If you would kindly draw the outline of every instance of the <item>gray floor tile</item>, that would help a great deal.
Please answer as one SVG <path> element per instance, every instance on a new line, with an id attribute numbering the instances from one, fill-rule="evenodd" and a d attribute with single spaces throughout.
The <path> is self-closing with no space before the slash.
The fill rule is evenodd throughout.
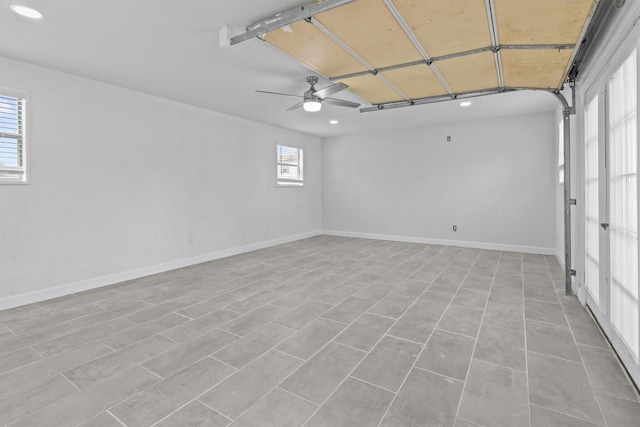
<path id="1" fill-rule="evenodd" d="M 384 427 L 399 427 L 410 426 L 437 427 L 453 425 L 463 388 L 464 383 L 429 372 L 418 369 L 413 369 L 407 378 L 380 425 Z"/>
<path id="2" fill-rule="evenodd" d="M 275 388 L 237 419 L 231 426 L 238 427 L 293 427 L 300 426 L 316 411 L 317 406 L 279 388 Z"/>
<path id="3" fill-rule="evenodd" d="M 542 322 L 551 323 L 563 326 L 568 326 L 562 307 L 559 303 L 550 303 L 536 300 L 526 299 L 525 302 L 525 318 L 528 320 L 533 320 Z"/>
<path id="4" fill-rule="evenodd" d="M 222 309 L 207 314 L 195 319 L 179 325 L 173 328 L 163 331 L 162 335 L 179 343 L 184 343 L 208 332 L 218 327 L 239 317 L 238 313 L 224 309 Z"/>
<path id="5" fill-rule="evenodd" d="M 310 299 L 307 295 L 296 294 L 298 293 L 294 292 L 283 296 L 271 302 L 270 304 L 280 307 L 291 309 L 295 308 L 299 306 Z"/>
<path id="6" fill-rule="evenodd" d="M 335 342 L 341 343 L 360 350 L 369 351 L 388 330 L 393 325 L 394 321 L 388 318 L 366 313 L 354 322 L 334 339 Z"/>
<path id="7" fill-rule="evenodd" d="M 464 336 L 443 331 L 434 331 L 417 361 L 415 366 L 421 368 L 463 381 L 465 380 L 470 363 L 475 343 L 475 338 Z"/>
<path id="8" fill-rule="evenodd" d="M 640 403 L 633 401 L 627 400 L 605 395 L 598 394 L 597 397 L 601 408 L 608 425 L 618 427 L 637 427 L 640 416 Z"/>
<path id="9" fill-rule="evenodd" d="M 547 324 L 533 321 L 526 321 L 527 350 L 539 353 L 578 362 L 580 362 L 580 356 L 579 352 L 569 328 L 551 324 Z"/>
<path id="10" fill-rule="evenodd" d="M 524 331 L 524 311 L 522 306 L 496 303 L 489 301 L 485 310 L 485 314 L 483 320 L 483 324 L 501 327 L 515 330 Z"/>
<path id="11" fill-rule="evenodd" d="M 67 351 L 70 349 L 76 348 L 95 340 L 99 340 L 101 338 L 135 325 L 131 322 L 123 318 L 119 318 L 108 322 L 77 331 L 73 333 L 33 346 L 34 350 L 44 357 L 53 355 Z"/>
<path id="12" fill-rule="evenodd" d="M 474 354 L 474 358 L 495 364 L 518 370 L 525 371 L 526 367 L 525 337 L 523 331 L 519 331 L 487 325 L 483 325 L 479 334 Z"/>
<path id="13" fill-rule="evenodd" d="M 389 294 L 383 298 L 367 311 L 372 313 L 393 318 L 399 318 L 408 308 L 414 302 L 415 298 L 403 296 L 395 294 Z"/>
<path id="14" fill-rule="evenodd" d="M 539 300 L 540 301 L 552 303 L 558 303 L 559 301 L 555 288 L 553 284 L 543 285 L 535 285 L 524 283 L 524 297 L 527 299 Z"/>
<path id="15" fill-rule="evenodd" d="M 139 324 L 161 317 L 172 312 L 176 312 L 184 309 L 199 302 L 200 301 L 187 297 L 179 298 L 153 307 L 145 310 L 139 311 L 131 315 L 127 316 L 127 319 Z"/>
<path id="16" fill-rule="evenodd" d="M 416 342 L 425 343 L 438 322 L 448 307 L 453 296 L 444 294 L 426 291 L 414 304 L 414 305 L 405 312 L 391 329 L 388 334 Z"/>
<path id="17" fill-rule="evenodd" d="M 276 347 L 279 350 L 294 356 L 305 360 L 309 358 L 332 339 L 345 328 L 345 326 L 335 322 L 321 318 L 318 318 Z"/>
<path id="18" fill-rule="evenodd" d="M 349 324 L 358 318 L 363 313 L 372 306 L 376 302 L 367 299 L 363 299 L 353 296 L 355 297 L 350 297 L 322 316 L 324 318 L 339 322 L 346 324 Z"/>
<path id="19" fill-rule="evenodd" d="M 184 344 L 159 355 L 144 363 L 143 366 L 163 378 L 167 378 L 193 364 L 199 360 L 217 351 L 221 348 L 237 340 L 237 337 L 226 332 L 216 329 L 185 343 Z"/>
<path id="20" fill-rule="evenodd" d="M 330 310 L 335 306 L 318 301 L 308 301 L 284 315 L 272 321 L 273 322 L 287 327 L 293 329 L 299 330 L 300 329 L 321 315 Z"/>
<path id="21" fill-rule="evenodd" d="M 515 305 L 522 306 L 523 302 L 523 295 L 522 290 L 502 287 L 492 287 L 489 297 L 489 301 L 497 303 Z"/>
<path id="22" fill-rule="evenodd" d="M 186 405 L 154 426 L 157 427 L 226 427 L 232 421 L 196 400 Z"/>
<path id="23" fill-rule="evenodd" d="M 316 404 L 322 404 L 364 357 L 366 353 L 335 343 L 330 343 L 320 351 L 284 381 L 280 385 L 280 387 Z"/>
<path id="24" fill-rule="evenodd" d="M 578 345 L 579 349 L 588 377 L 595 392 L 599 394 L 605 394 L 626 399 L 638 401 L 638 395 L 623 371 L 616 356 L 612 350 L 582 345 Z"/>
<path id="25" fill-rule="evenodd" d="M 213 354 L 215 358 L 234 367 L 239 369 L 245 366 L 287 338 L 295 333 L 295 330 L 277 324 L 269 323 L 253 332 L 227 346 Z"/>
<path id="26" fill-rule="evenodd" d="M 180 310 L 176 313 L 194 319 L 217 310 L 234 303 L 242 299 L 240 296 L 227 293 L 219 295 L 207 300 L 203 301 Z"/>
<path id="27" fill-rule="evenodd" d="M 594 424 L 584 420 L 566 415 L 555 411 L 532 404 L 530 405 L 531 427 L 594 427 L 601 426 L 598 424 Z"/>
<path id="28" fill-rule="evenodd" d="M 221 326 L 220 328 L 231 333 L 242 336 L 246 335 L 262 326 L 266 323 L 279 317 L 287 313 L 289 310 L 273 305 L 265 305 L 253 311 L 243 315 Z"/>
<path id="29" fill-rule="evenodd" d="M 45 425 L 54 426 L 76 425 L 89 420 L 121 401 L 138 392 L 158 382 L 159 378 L 141 367 L 136 366 L 94 386 L 58 401 L 14 422 L 11 426 L 22 426 L 29 427 Z"/>
<path id="30" fill-rule="evenodd" d="M 6 425 L 44 407 L 60 400 L 77 392 L 76 388 L 60 375 L 39 382 L 29 387 L 24 387 L 0 399 L 0 425 Z"/>
<path id="31" fill-rule="evenodd" d="M 408 279 L 402 283 L 396 288 L 392 292 L 392 294 L 415 298 L 419 297 L 428 287 L 430 284 L 430 282 L 422 282 L 410 279 Z"/>
<path id="32" fill-rule="evenodd" d="M 199 400 L 231 419 L 235 419 L 259 400 L 273 388 L 302 364 L 301 360 L 276 351 L 272 350 L 267 353 L 230 377 L 200 397 Z"/>
<path id="33" fill-rule="evenodd" d="M 529 426 L 529 412 L 527 396 L 527 379 L 525 373 L 473 359 L 468 378 L 465 386 L 459 411 L 459 417 L 482 426 L 508 427 Z"/>
<path id="34" fill-rule="evenodd" d="M 115 319 L 119 319 L 125 316 L 139 312 L 152 307 L 152 304 L 139 300 L 130 300 L 117 305 L 107 310 L 104 310 L 71 320 L 67 322 L 68 324 L 77 325 L 82 328 L 86 328 L 91 326 L 98 325 L 111 321 Z"/>
<path id="35" fill-rule="evenodd" d="M 606 340 L 603 336 L 599 328 L 588 313 L 586 308 L 580 305 L 576 298 L 574 298 L 570 301 L 576 300 L 575 304 L 563 304 L 563 308 L 576 342 L 579 344 L 584 344 L 604 348 L 610 348 Z M 570 297 L 562 297 L 565 298 L 572 298 Z"/>
<path id="36" fill-rule="evenodd" d="M 595 397 L 582 364 L 528 352 L 528 369 L 530 402 L 551 409 L 601 425 L 603 421 Z"/>
<path id="37" fill-rule="evenodd" d="M 454 305 L 480 310 L 484 310 L 487 302 L 489 293 L 484 291 L 480 291 L 460 288 L 452 301 L 452 305 Z"/>
<path id="38" fill-rule="evenodd" d="M 210 358 L 205 358 L 134 396 L 122 403 L 111 409 L 112 414 L 125 423 L 128 427 L 151 426 L 196 397 L 213 387 L 236 371 L 232 368 Z"/>
<path id="39" fill-rule="evenodd" d="M 83 389 L 123 371 L 147 360 L 176 346 L 176 343 L 161 336 L 157 335 L 150 338 L 120 350 L 68 371 L 63 374 L 79 389 Z"/>
<path id="40" fill-rule="evenodd" d="M 459 418 L 457 418 L 455 423 L 454 426 L 455 427 L 483 427 L 476 424 L 470 422 L 466 420 Z"/>
<path id="41" fill-rule="evenodd" d="M 23 334 L 37 331 L 37 330 L 57 324 L 100 312 L 104 313 L 104 310 L 97 306 L 92 304 L 84 304 L 82 306 L 51 315 L 39 317 L 39 316 L 34 319 L 25 319 L 23 323 L 12 325 L 10 325 L 11 330 L 16 334 Z M 115 317 L 110 316 L 110 320 Z"/>
<path id="42" fill-rule="evenodd" d="M 481 277 L 470 275 L 468 275 L 464 280 L 461 287 L 465 289 L 472 289 L 476 290 L 489 291 L 491 288 L 492 278 L 486 277 Z"/>
<path id="43" fill-rule="evenodd" d="M 75 367 L 83 364 L 112 352 L 112 350 L 98 342 L 92 342 L 75 350 L 57 355 L 38 361 L 5 374 L 0 377 L 0 400 L 12 395 L 20 390 L 28 388 L 38 384 L 44 380 Z"/>
<path id="44" fill-rule="evenodd" d="M 103 413 L 80 425 L 80 427 L 122 427 L 122 424 L 109 413 L 104 411 Z"/>
<path id="45" fill-rule="evenodd" d="M 418 344 L 389 336 L 385 336 L 380 341 L 363 360 L 354 371 L 351 376 L 395 392 L 399 389 L 407 374 L 413 365 L 421 350 L 422 346 Z"/>
<path id="46" fill-rule="evenodd" d="M 185 317 L 174 313 L 170 313 L 166 315 L 136 326 L 120 331 L 99 340 L 114 350 L 120 349 L 151 337 L 157 334 L 185 323 L 190 320 Z"/>
<path id="47" fill-rule="evenodd" d="M 346 299 L 350 297 L 361 290 L 361 288 L 354 286 L 350 286 L 345 284 L 341 284 L 318 295 L 314 297 L 314 301 L 315 300 L 331 304 L 338 304 L 342 302 Z"/>
<path id="48" fill-rule="evenodd" d="M 438 324 L 437 328 L 442 330 L 475 337 L 477 335 L 483 315 L 483 311 L 466 308 L 452 305 L 447 310 Z"/>
<path id="49" fill-rule="evenodd" d="M 392 400 L 395 395 L 387 391 L 365 383 L 353 378 L 348 378 L 311 418 L 304 427 L 368 427 L 377 425 L 384 415 Z"/>
<path id="50" fill-rule="evenodd" d="M 436 272 L 422 269 L 419 269 L 411 274 L 410 279 L 427 283 L 431 283 L 439 276 L 440 272 Z"/>
<path id="51" fill-rule="evenodd" d="M 16 425 L 121 425 L 108 409 L 119 408 L 132 425 L 227 425 L 233 421 L 195 398 L 208 396 L 240 418 L 235 424 L 298 425 L 311 415 L 310 425 L 377 425 L 389 408 L 384 425 L 451 425 L 457 379 L 467 379 L 455 427 L 518 426 L 522 413 L 531 413 L 532 426 L 603 425 L 596 398 L 610 427 L 638 424 L 638 399 L 591 316 L 578 300 L 555 292 L 563 289 L 564 272 L 555 257 L 367 239 L 319 236 L 0 312 L 0 420 L 19 417 Z M 412 369 L 411 357 L 383 346 L 398 339 L 419 350 L 427 343 Z M 473 331 L 479 321 L 466 315 L 475 308 L 484 315 L 477 340 Z M 80 391 L 61 374 L 67 372 L 84 389 Z M 135 364 L 142 362 L 163 375 L 166 380 Z M 523 377 L 527 373 L 529 389 L 522 399 Z M 528 344 L 527 365 L 523 365 L 523 341 Z M 372 383 L 399 388 L 397 395 Z M 332 309 L 336 322 L 324 318 Z M 224 308 L 231 306 L 245 315 Z"/>
<path id="52" fill-rule="evenodd" d="M 455 294 L 459 288 L 465 276 L 446 276 L 442 275 L 435 279 L 429 287 L 428 290 L 433 292 L 437 292 L 449 294 Z"/>
<path id="53" fill-rule="evenodd" d="M 248 313 L 266 304 L 283 296 L 283 294 L 281 293 L 268 290 L 265 290 L 260 292 L 253 295 L 247 297 L 237 302 L 231 304 L 225 307 L 231 310 L 244 314 Z"/>
<path id="54" fill-rule="evenodd" d="M 523 285 L 522 276 L 500 275 L 501 276 L 496 275 L 492 282 L 493 286 L 510 288 L 517 289 L 522 289 Z"/>
<path id="55" fill-rule="evenodd" d="M 25 348 L 20 350 L 0 356 L 0 374 L 10 371 L 20 367 L 31 363 L 41 359 L 41 357 L 30 348 Z"/>

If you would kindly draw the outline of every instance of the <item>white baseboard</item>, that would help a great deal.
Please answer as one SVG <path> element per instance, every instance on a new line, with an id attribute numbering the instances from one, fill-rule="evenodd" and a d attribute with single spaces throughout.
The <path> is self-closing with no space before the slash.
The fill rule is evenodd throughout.
<path id="1" fill-rule="evenodd" d="M 556 248 L 554 254 L 563 270 L 565 269 L 565 267 L 564 256 L 559 253 L 557 249 Z"/>
<path id="2" fill-rule="evenodd" d="M 93 289 L 168 271 L 175 269 L 244 253 L 321 235 L 323 231 L 316 231 L 258 243 L 240 247 L 209 253 L 165 263 L 113 274 L 49 288 L 6 297 L 0 299 L 0 310 L 7 309 L 42 301 L 79 292 Z"/>
<path id="3" fill-rule="evenodd" d="M 332 230 L 324 230 L 323 234 L 331 236 L 350 237 L 369 239 L 394 241 L 414 243 L 460 247 L 502 251 L 518 252 L 535 254 L 550 255 L 555 255 L 557 251 L 553 248 L 549 248 L 525 246 L 492 243 L 437 239 L 416 237 L 376 234 L 351 232 Z"/>

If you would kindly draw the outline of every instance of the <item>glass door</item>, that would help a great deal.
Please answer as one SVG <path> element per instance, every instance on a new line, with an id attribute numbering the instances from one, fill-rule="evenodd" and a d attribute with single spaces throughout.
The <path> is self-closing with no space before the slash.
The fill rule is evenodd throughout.
<path id="1" fill-rule="evenodd" d="M 638 270 L 638 186 L 637 179 L 638 161 L 637 144 L 638 122 L 637 118 L 638 106 L 637 86 L 638 74 L 637 54 L 635 49 L 609 78 L 605 88 L 587 100 L 585 110 L 584 149 L 585 159 L 584 178 L 585 200 L 585 282 L 587 303 L 604 330 L 621 359 L 636 382 L 640 382 L 640 312 Z"/>

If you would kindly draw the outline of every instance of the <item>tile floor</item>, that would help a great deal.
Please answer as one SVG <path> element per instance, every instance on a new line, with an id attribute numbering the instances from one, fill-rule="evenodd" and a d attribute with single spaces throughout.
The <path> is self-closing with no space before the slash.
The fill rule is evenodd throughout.
<path id="1" fill-rule="evenodd" d="M 589 315 L 575 298 L 562 295 L 563 274 L 554 257 L 394 242 L 322 236 L 0 312 L 0 425 L 19 426 L 342 426 L 531 426 L 640 426 L 640 399 Z"/>

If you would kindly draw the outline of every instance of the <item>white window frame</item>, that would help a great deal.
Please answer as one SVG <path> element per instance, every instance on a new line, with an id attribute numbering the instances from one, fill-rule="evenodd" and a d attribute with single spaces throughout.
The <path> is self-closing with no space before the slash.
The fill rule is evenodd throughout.
<path id="1" fill-rule="evenodd" d="M 277 186 L 286 187 L 300 187 L 304 185 L 304 163 L 303 150 L 302 148 L 290 146 L 282 144 L 276 144 L 276 178 Z M 280 156 L 280 146 L 289 149 L 297 150 L 297 164 L 293 165 L 290 163 L 283 162 Z M 298 173 L 298 177 L 294 179 L 282 176 L 280 172 L 284 168 L 289 168 L 289 166 L 293 166 L 297 167 Z"/>
<path id="2" fill-rule="evenodd" d="M 29 96 L 27 92 L 17 90 L 13 89 L 0 87 L 0 96 L 20 99 L 21 105 L 21 116 L 22 122 L 21 131 L 17 134 L 0 132 L 0 136 L 5 136 L 20 139 L 21 145 L 20 154 L 22 158 L 22 166 L 18 167 L 0 166 L 0 172 L 5 172 L 22 174 L 22 178 L 17 180 L 7 179 L 0 178 L 0 185 L 12 185 L 29 184 L 29 148 L 30 144 L 28 138 L 29 133 L 28 128 L 29 121 L 28 116 Z"/>
<path id="3" fill-rule="evenodd" d="M 558 184 L 564 184 L 564 171 L 565 167 L 564 150 L 564 121 L 565 120 L 561 119 L 558 124 L 557 128 L 558 128 L 558 179 Z"/>

